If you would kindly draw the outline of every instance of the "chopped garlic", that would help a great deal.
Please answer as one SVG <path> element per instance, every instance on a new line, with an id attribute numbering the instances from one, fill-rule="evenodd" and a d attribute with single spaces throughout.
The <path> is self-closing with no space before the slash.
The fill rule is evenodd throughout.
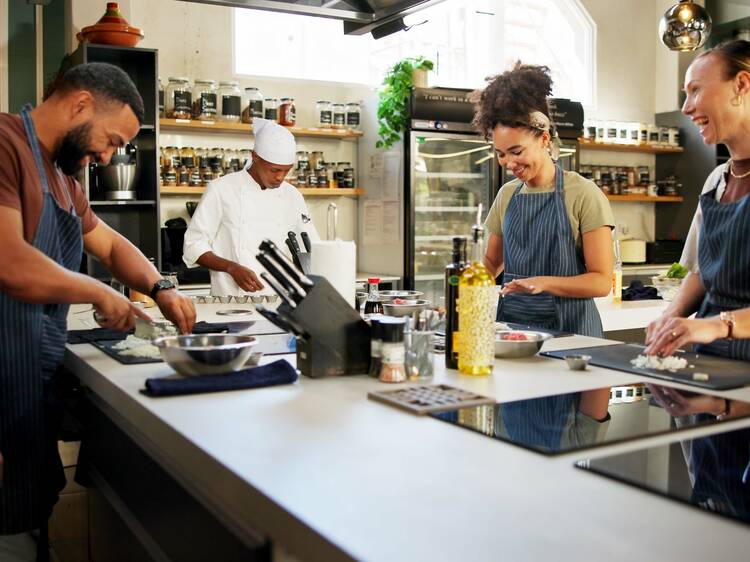
<path id="1" fill-rule="evenodd" d="M 653 355 L 638 355 L 635 359 L 631 360 L 631 364 L 637 368 L 641 368 L 652 369 L 662 371 L 666 370 L 672 372 L 686 368 L 688 364 L 686 359 L 674 356 L 660 357 Z"/>

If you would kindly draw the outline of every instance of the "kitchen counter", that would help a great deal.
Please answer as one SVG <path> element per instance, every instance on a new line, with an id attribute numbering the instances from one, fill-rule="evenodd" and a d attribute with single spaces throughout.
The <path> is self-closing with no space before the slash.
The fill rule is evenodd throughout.
<path id="1" fill-rule="evenodd" d="M 605 333 L 610 332 L 645 328 L 649 323 L 659 317 L 670 303 L 664 300 L 647 300 L 614 302 L 611 296 L 594 299 L 602 321 L 603 328 Z"/>
<path id="2" fill-rule="evenodd" d="M 738 561 L 750 546 L 750 528 L 573 468 L 574 461 L 676 439 L 664 436 L 549 458 L 424 417 L 415 416 L 366 399 L 367 392 L 388 387 L 364 375 L 314 380 L 301 377 L 297 384 L 255 390 L 155 399 L 139 394 L 146 378 L 171 374 L 166 364 L 122 366 L 89 344 L 69 345 L 64 362 L 90 390 L 90 396 L 106 415 L 240 539 L 251 543 L 260 533 L 302 560 L 327 561 L 354 559 L 392 561 L 505 559 L 510 560 L 600 560 L 603 556 L 612 561 Z M 493 376 L 473 379 L 444 369 L 442 357 L 436 357 L 435 383 L 446 383 L 505 401 L 644 381 L 642 377 L 596 368 L 578 374 L 567 370 L 563 361 L 537 356 L 525 359 L 497 360 Z M 548 340 L 545 350 L 611 343 L 578 336 Z M 215 310 L 233 305 L 198 305 L 199 320 L 216 321 Z M 723 394 L 750 401 L 750 387 Z M 687 431 L 682 436 L 697 436 L 717 430 L 712 428 Z M 740 420 L 723 425 L 724 429 L 750 425 L 750 421 Z M 77 328 L 82 315 L 71 314 L 71 329 Z"/>

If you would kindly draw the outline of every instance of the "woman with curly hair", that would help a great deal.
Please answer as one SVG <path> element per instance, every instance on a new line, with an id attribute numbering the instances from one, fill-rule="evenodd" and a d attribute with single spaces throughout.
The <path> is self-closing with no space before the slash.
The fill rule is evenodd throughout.
<path id="1" fill-rule="evenodd" d="M 557 135 L 547 104 L 547 97 L 551 94 L 552 82 L 549 67 L 517 64 L 513 69 L 488 80 L 489 85 L 475 96 L 476 110 L 474 124 L 493 143 L 500 166 L 505 167 L 517 178 L 502 186 L 490 210 L 485 225 L 490 234 L 484 262 L 493 275 L 504 274 L 497 320 L 598 337 L 603 335 L 601 320 L 592 297 L 608 295 L 611 286 L 613 259 L 611 232 L 615 223 L 609 202 L 594 183 L 571 171 L 564 171 L 556 162 L 559 151 Z"/>

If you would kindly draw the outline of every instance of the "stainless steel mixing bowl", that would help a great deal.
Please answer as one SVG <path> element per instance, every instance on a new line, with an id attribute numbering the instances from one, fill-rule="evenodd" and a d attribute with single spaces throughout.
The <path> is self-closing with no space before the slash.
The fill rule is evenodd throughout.
<path id="1" fill-rule="evenodd" d="M 500 358 L 514 358 L 531 356 L 536 354 L 540 349 L 545 341 L 552 337 L 549 333 L 523 330 L 497 330 L 495 336 L 495 357 Z M 524 340 L 503 339 L 512 334 L 522 334 L 527 338 Z"/>
<path id="2" fill-rule="evenodd" d="M 391 301 L 398 298 L 401 299 L 412 300 L 421 298 L 424 294 L 423 292 L 412 290 L 387 290 L 383 291 L 379 291 L 379 296 L 383 302 Z"/>
<path id="3" fill-rule="evenodd" d="M 155 339 L 153 343 L 159 350 L 164 361 L 180 374 L 187 376 L 214 374 L 223 374 L 241 369 L 245 364 L 253 352 L 253 346 L 257 344 L 257 339 L 251 336 L 232 334 L 205 334 L 203 335 L 192 335 L 170 336 Z"/>
<path id="4" fill-rule="evenodd" d="M 430 303 L 428 300 L 420 299 L 404 299 L 404 304 L 398 304 L 394 302 L 382 302 L 385 315 L 390 316 L 400 317 L 414 315 L 420 313 L 428 307 Z"/>
<path id="5" fill-rule="evenodd" d="M 121 164 L 99 165 L 96 168 L 98 184 L 104 195 L 105 199 L 112 200 L 124 200 L 135 199 L 137 195 L 134 189 L 134 185 L 137 178 L 137 164 L 131 163 L 129 164 Z"/>

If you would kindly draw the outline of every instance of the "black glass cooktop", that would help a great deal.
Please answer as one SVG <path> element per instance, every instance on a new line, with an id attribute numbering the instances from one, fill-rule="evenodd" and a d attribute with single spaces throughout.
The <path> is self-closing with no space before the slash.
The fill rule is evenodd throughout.
<path id="1" fill-rule="evenodd" d="M 719 413 L 723 408 L 725 400 L 713 396 L 654 384 L 639 384 L 630 386 L 611 387 L 484 406 L 464 408 L 430 415 L 435 418 L 485 435 L 492 438 L 530 449 L 543 454 L 553 455 L 701 426 L 722 423 L 708 412 Z M 686 413 L 707 413 L 687 417 Z"/>
<path id="2" fill-rule="evenodd" d="M 578 467 L 627 483 L 710 512 L 737 519 L 746 524 L 750 524 L 750 427 L 725 433 L 668 444 L 576 463 Z"/>

